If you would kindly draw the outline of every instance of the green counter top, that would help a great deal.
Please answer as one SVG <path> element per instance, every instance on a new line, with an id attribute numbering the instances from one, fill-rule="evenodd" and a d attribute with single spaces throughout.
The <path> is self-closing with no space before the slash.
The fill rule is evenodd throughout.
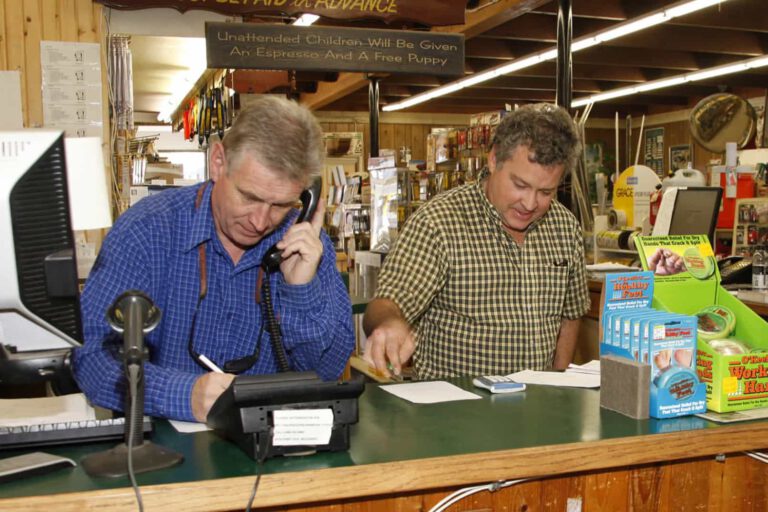
<path id="1" fill-rule="evenodd" d="M 374 384 L 369 384 L 360 399 L 360 422 L 352 427 L 349 452 L 320 453 L 309 456 L 275 458 L 267 461 L 263 469 L 265 474 L 392 462 L 593 441 L 667 432 L 717 428 L 716 424 L 696 417 L 662 420 L 637 421 L 599 407 L 599 390 L 530 386 L 523 392 L 505 395 L 494 395 L 472 388 L 468 378 L 453 381 L 477 393 L 482 399 L 432 404 L 413 404 L 392 395 Z M 184 454 L 184 462 L 176 467 L 136 476 L 140 485 L 188 482 L 252 475 L 257 472 L 257 464 L 238 448 L 212 432 L 179 434 L 165 421 L 157 421 L 153 442 Z M 124 487 L 129 486 L 128 478 L 92 479 L 79 467 L 0 485 L 0 498 Z M 99 443 L 79 446 L 46 447 L 40 450 L 71 458 L 77 462 L 85 455 L 110 448 L 113 443 Z M 0 457 L 11 456 L 25 451 L 2 451 Z"/>

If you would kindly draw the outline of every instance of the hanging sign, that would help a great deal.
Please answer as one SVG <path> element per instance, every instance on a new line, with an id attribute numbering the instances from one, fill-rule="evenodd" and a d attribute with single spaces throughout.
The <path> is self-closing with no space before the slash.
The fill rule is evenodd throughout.
<path id="1" fill-rule="evenodd" d="M 181 12 L 192 9 L 205 10 L 227 15 L 259 15 L 296 16 L 307 13 L 333 19 L 381 19 L 388 23 L 397 21 L 414 22 L 430 26 L 453 25 L 464 24 L 466 0 L 94 0 L 111 8 L 130 10 L 156 8 L 174 8 Z"/>
<path id="2" fill-rule="evenodd" d="M 396 73 L 424 73 L 443 76 L 458 76 L 464 73 L 464 35 L 414 31 L 359 29 L 333 27 L 299 27 L 288 25 L 218 23 L 207 22 L 206 30 L 207 68 L 287 69 L 292 70 L 323 70 Z"/>

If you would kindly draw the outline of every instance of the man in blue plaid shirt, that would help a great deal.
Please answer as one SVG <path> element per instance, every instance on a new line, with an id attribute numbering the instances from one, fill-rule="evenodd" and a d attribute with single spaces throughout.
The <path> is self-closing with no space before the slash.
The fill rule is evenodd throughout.
<path id="1" fill-rule="evenodd" d="M 163 312 L 160 325 L 145 337 L 151 356 L 145 367 L 145 411 L 148 415 L 203 422 L 214 402 L 235 377 L 217 370 L 251 374 L 275 373 L 279 369 L 270 338 L 259 283 L 269 278 L 272 303 L 281 328 L 283 345 L 290 370 L 315 370 L 325 381 L 340 377 L 354 345 L 350 298 L 336 268 L 334 246 L 321 228 L 324 215 L 323 202 L 308 222 L 295 223 L 298 212 L 294 207 L 301 193 L 321 171 L 325 151 L 320 126 L 309 110 L 283 98 L 267 97 L 241 112 L 222 142 L 213 142 L 210 148 L 210 181 L 197 186 L 175 189 L 143 199 L 120 217 L 106 238 L 81 297 L 85 344 L 74 353 L 74 374 L 81 388 L 93 403 L 114 410 L 123 410 L 125 385 L 118 349 L 122 339 L 108 327 L 105 314 L 117 297 L 129 289 L 145 292 Z M 261 268 L 262 256 L 275 243 L 285 257 L 278 271 L 265 274 Z"/>

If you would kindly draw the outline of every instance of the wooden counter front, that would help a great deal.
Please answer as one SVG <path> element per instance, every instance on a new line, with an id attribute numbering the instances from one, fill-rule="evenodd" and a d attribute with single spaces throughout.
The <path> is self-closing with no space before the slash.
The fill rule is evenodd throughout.
<path id="1" fill-rule="evenodd" d="M 138 476 L 146 511 L 196 511 L 237 510 L 245 508 L 257 471 L 263 471 L 254 507 L 295 511 L 425 511 L 458 487 L 522 478 L 530 480 L 492 493 L 479 493 L 452 510 L 564 510 L 567 498 L 581 498 L 584 511 L 651 510 L 766 510 L 767 467 L 739 452 L 768 446 L 768 421 L 720 425 L 696 417 L 637 421 L 599 407 L 599 391 L 531 386 L 525 392 L 504 396 L 478 391 L 482 399 L 424 405 L 411 404 L 388 393 L 376 385 L 369 385 L 360 400 L 360 423 L 353 428 L 351 449 L 347 452 L 272 459 L 261 468 L 236 447 L 210 432 L 181 435 L 160 421 L 154 442 L 183 453 L 186 461 L 177 467 Z M 0 486 L 0 510 L 136 510 L 136 501 L 127 479 L 90 479 L 79 467 Z M 109 447 L 105 444 L 45 450 L 79 460 L 83 455 Z M 472 390 L 467 378 L 454 382 Z M 717 454 L 728 454 L 718 462 Z"/>

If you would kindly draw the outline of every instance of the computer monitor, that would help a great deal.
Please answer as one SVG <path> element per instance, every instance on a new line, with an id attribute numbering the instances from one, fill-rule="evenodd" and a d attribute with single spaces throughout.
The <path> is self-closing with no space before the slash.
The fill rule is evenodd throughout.
<path id="1" fill-rule="evenodd" d="M 687 235 L 706 234 L 709 238 L 710 244 L 713 244 L 716 225 L 721 203 L 722 191 L 721 187 L 673 187 L 665 191 L 653 231 L 653 236 L 668 235 Z"/>
<path id="2" fill-rule="evenodd" d="M 63 132 L 46 130 L 0 131 L 0 284 L 0 342 L 17 347 L 21 350 L 38 350 L 76 346 L 82 342 L 82 336 L 74 237 L 71 219 Z"/>

